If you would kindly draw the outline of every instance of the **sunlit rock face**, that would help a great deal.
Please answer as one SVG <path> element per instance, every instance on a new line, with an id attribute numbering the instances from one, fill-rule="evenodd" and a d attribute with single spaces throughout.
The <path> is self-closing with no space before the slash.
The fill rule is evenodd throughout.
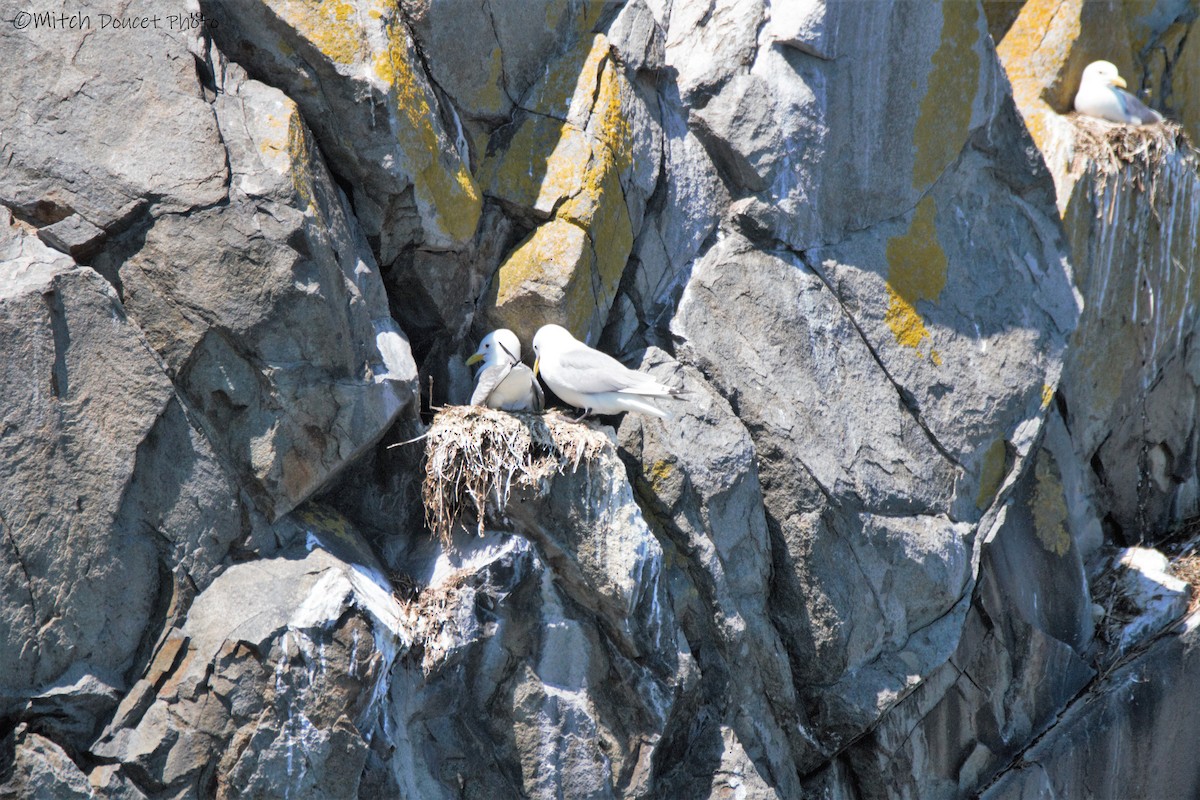
<path id="1" fill-rule="evenodd" d="M 1128 134 L 1065 115 L 1081 66 L 1106 56 L 1157 106 L 1194 128 L 1179 89 L 1197 80 L 1187 4 L 739 1 L 203 0 L 197 4 L 46 7 L 0 24 L 0 677 L 0 795 L 69 797 L 886 798 L 1026 797 L 1047 787 L 1064 796 L 1103 766 L 1111 796 L 1191 796 L 1196 776 L 1146 766 L 1179 756 L 1158 732 L 1192 725 L 1183 677 L 1190 674 L 1189 574 L 1146 545 L 1168 542 L 1196 511 L 1195 163 L 1177 127 Z M 589 443 L 565 459 L 544 423 L 495 411 L 460 429 L 473 378 L 463 359 L 496 326 L 514 330 L 532 367 L 532 334 L 548 322 L 683 391 L 667 421 L 631 415 L 548 426 Z M 480 437 L 488 424 L 508 437 L 469 440 L 489 481 L 437 485 L 441 434 Z M 445 522 L 425 502 L 485 485 Z M 518 440 L 544 468 L 515 469 Z"/>

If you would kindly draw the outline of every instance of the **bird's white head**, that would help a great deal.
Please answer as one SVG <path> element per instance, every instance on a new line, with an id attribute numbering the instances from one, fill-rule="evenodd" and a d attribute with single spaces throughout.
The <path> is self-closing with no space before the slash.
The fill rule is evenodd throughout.
<path id="1" fill-rule="evenodd" d="M 1115 65 L 1108 61 L 1100 60 L 1091 63 L 1083 70 L 1082 82 L 1094 81 L 1107 86 L 1116 86 L 1124 88 L 1128 85 L 1120 75 Z"/>
<path id="2" fill-rule="evenodd" d="M 491 365 L 508 361 L 515 363 L 520 361 L 521 348 L 519 339 L 510 329 L 498 329 L 486 335 L 481 341 L 475 353 L 466 362 L 469 366 L 482 361 L 487 365 Z"/>
<path id="3" fill-rule="evenodd" d="M 577 341 L 567 329 L 557 324 L 547 324 L 540 327 L 533 339 L 533 348 L 535 355 L 534 375 L 538 374 L 543 349 L 548 346 L 553 347 L 555 343 L 571 343 Z"/>

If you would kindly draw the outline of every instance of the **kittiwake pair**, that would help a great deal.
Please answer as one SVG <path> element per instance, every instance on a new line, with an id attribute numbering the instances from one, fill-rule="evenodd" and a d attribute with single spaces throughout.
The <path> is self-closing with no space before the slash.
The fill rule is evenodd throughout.
<path id="1" fill-rule="evenodd" d="M 1083 72 L 1079 89 L 1074 99 L 1074 108 L 1081 114 L 1123 124 L 1138 125 L 1156 124 L 1163 121 L 1162 115 L 1148 107 L 1134 95 L 1124 90 L 1127 85 L 1115 66 L 1107 61 L 1096 61 L 1088 65 Z"/>
<path id="2" fill-rule="evenodd" d="M 627 368 L 615 359 L 580 342 L 562 326 L 552 324 L 541 327 L 534 337 L 535 365 L 532 371 L 520 362 L 520 344 L 515 334 L 505 328 L 494 331 L 484 338 L 468 363 L 484 362 L 470 403 L 504 410 L 542 411 L 544 398 L 536 379 L 539 374 L 551 390 L 563 401 L 583 410 L 584 414 L 615 414 L 629 411 L 670 419 L 670 415 L 655 404 L 654 398 L 678 398 L 682 392 L 659 382 L 649 375 Z"/>

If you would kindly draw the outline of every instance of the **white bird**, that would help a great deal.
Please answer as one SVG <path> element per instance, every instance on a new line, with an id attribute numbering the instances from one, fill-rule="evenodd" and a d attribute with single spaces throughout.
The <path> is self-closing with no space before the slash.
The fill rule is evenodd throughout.
<path id="1" fill-rule="evenodd" d="M 676 398 L 683 392 L 661 384 L 650 375 L 627 368 L 613 358 L 578 341 L 563 327 L 551 324 L 542 326 L 535 335 L 533 345 L 536 357 L 534 371 L 559 398 L 573 406 L 584 410 L 584 414 L 614 414 L 631 411 L 667 419 L 671 416 L 655 405 L 650 398 Z"/>
<path id="2" fill-rule="evenodd" d="M 544 395 L 533 371 L 520 361 L 520 342 L 516 335 L 509 329 L 498 329 L 486 335 L 481 341 L 475 353 L 467 359 L 468 366 L 483 361 L 476 377 L 476 386 L 471 398 L 471 405 L 482 405 L 490 408 L 509 411 L 529 411 L 540 413 L 544 407 Z"/>
<path id="3" fill-rule="evenodd" d="M 1079 89 L 1074 99 L 1074 107 L 1081 114 L 1124 124 L 1141 125 L 1163 122 L 1162 115 L 1148 107 L 1134 95 L 1124 90 L 1127 85 L 1115 66 L 1107 61 L 1094 61 L 1083 70 Z"/>

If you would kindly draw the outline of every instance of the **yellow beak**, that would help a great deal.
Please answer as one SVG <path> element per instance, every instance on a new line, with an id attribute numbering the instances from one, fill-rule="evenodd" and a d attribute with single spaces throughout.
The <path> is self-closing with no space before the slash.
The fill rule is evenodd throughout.
<path id="1" fill-rule="evenodd" d="M 466 361 L 466 365 L 472 365 L 479 362 L 483 360 L 484 356 L 483 354 L 478 352 L 470 356 Z"/>
<path id="2" fill-rule="evenodd" d="M 540 362 L 540 357 L 535 358 L 535 362 L 533 372 L 535 379 L 537 378 L 539 370 Z"/>
<path id="3" fill-rule="evenodd" d="M 1127 88 L 1127 84 L 1124 78 L 1117 76 L 1112 79 L 1112 85 L 1118 86 L 1122 88 Z"/>

